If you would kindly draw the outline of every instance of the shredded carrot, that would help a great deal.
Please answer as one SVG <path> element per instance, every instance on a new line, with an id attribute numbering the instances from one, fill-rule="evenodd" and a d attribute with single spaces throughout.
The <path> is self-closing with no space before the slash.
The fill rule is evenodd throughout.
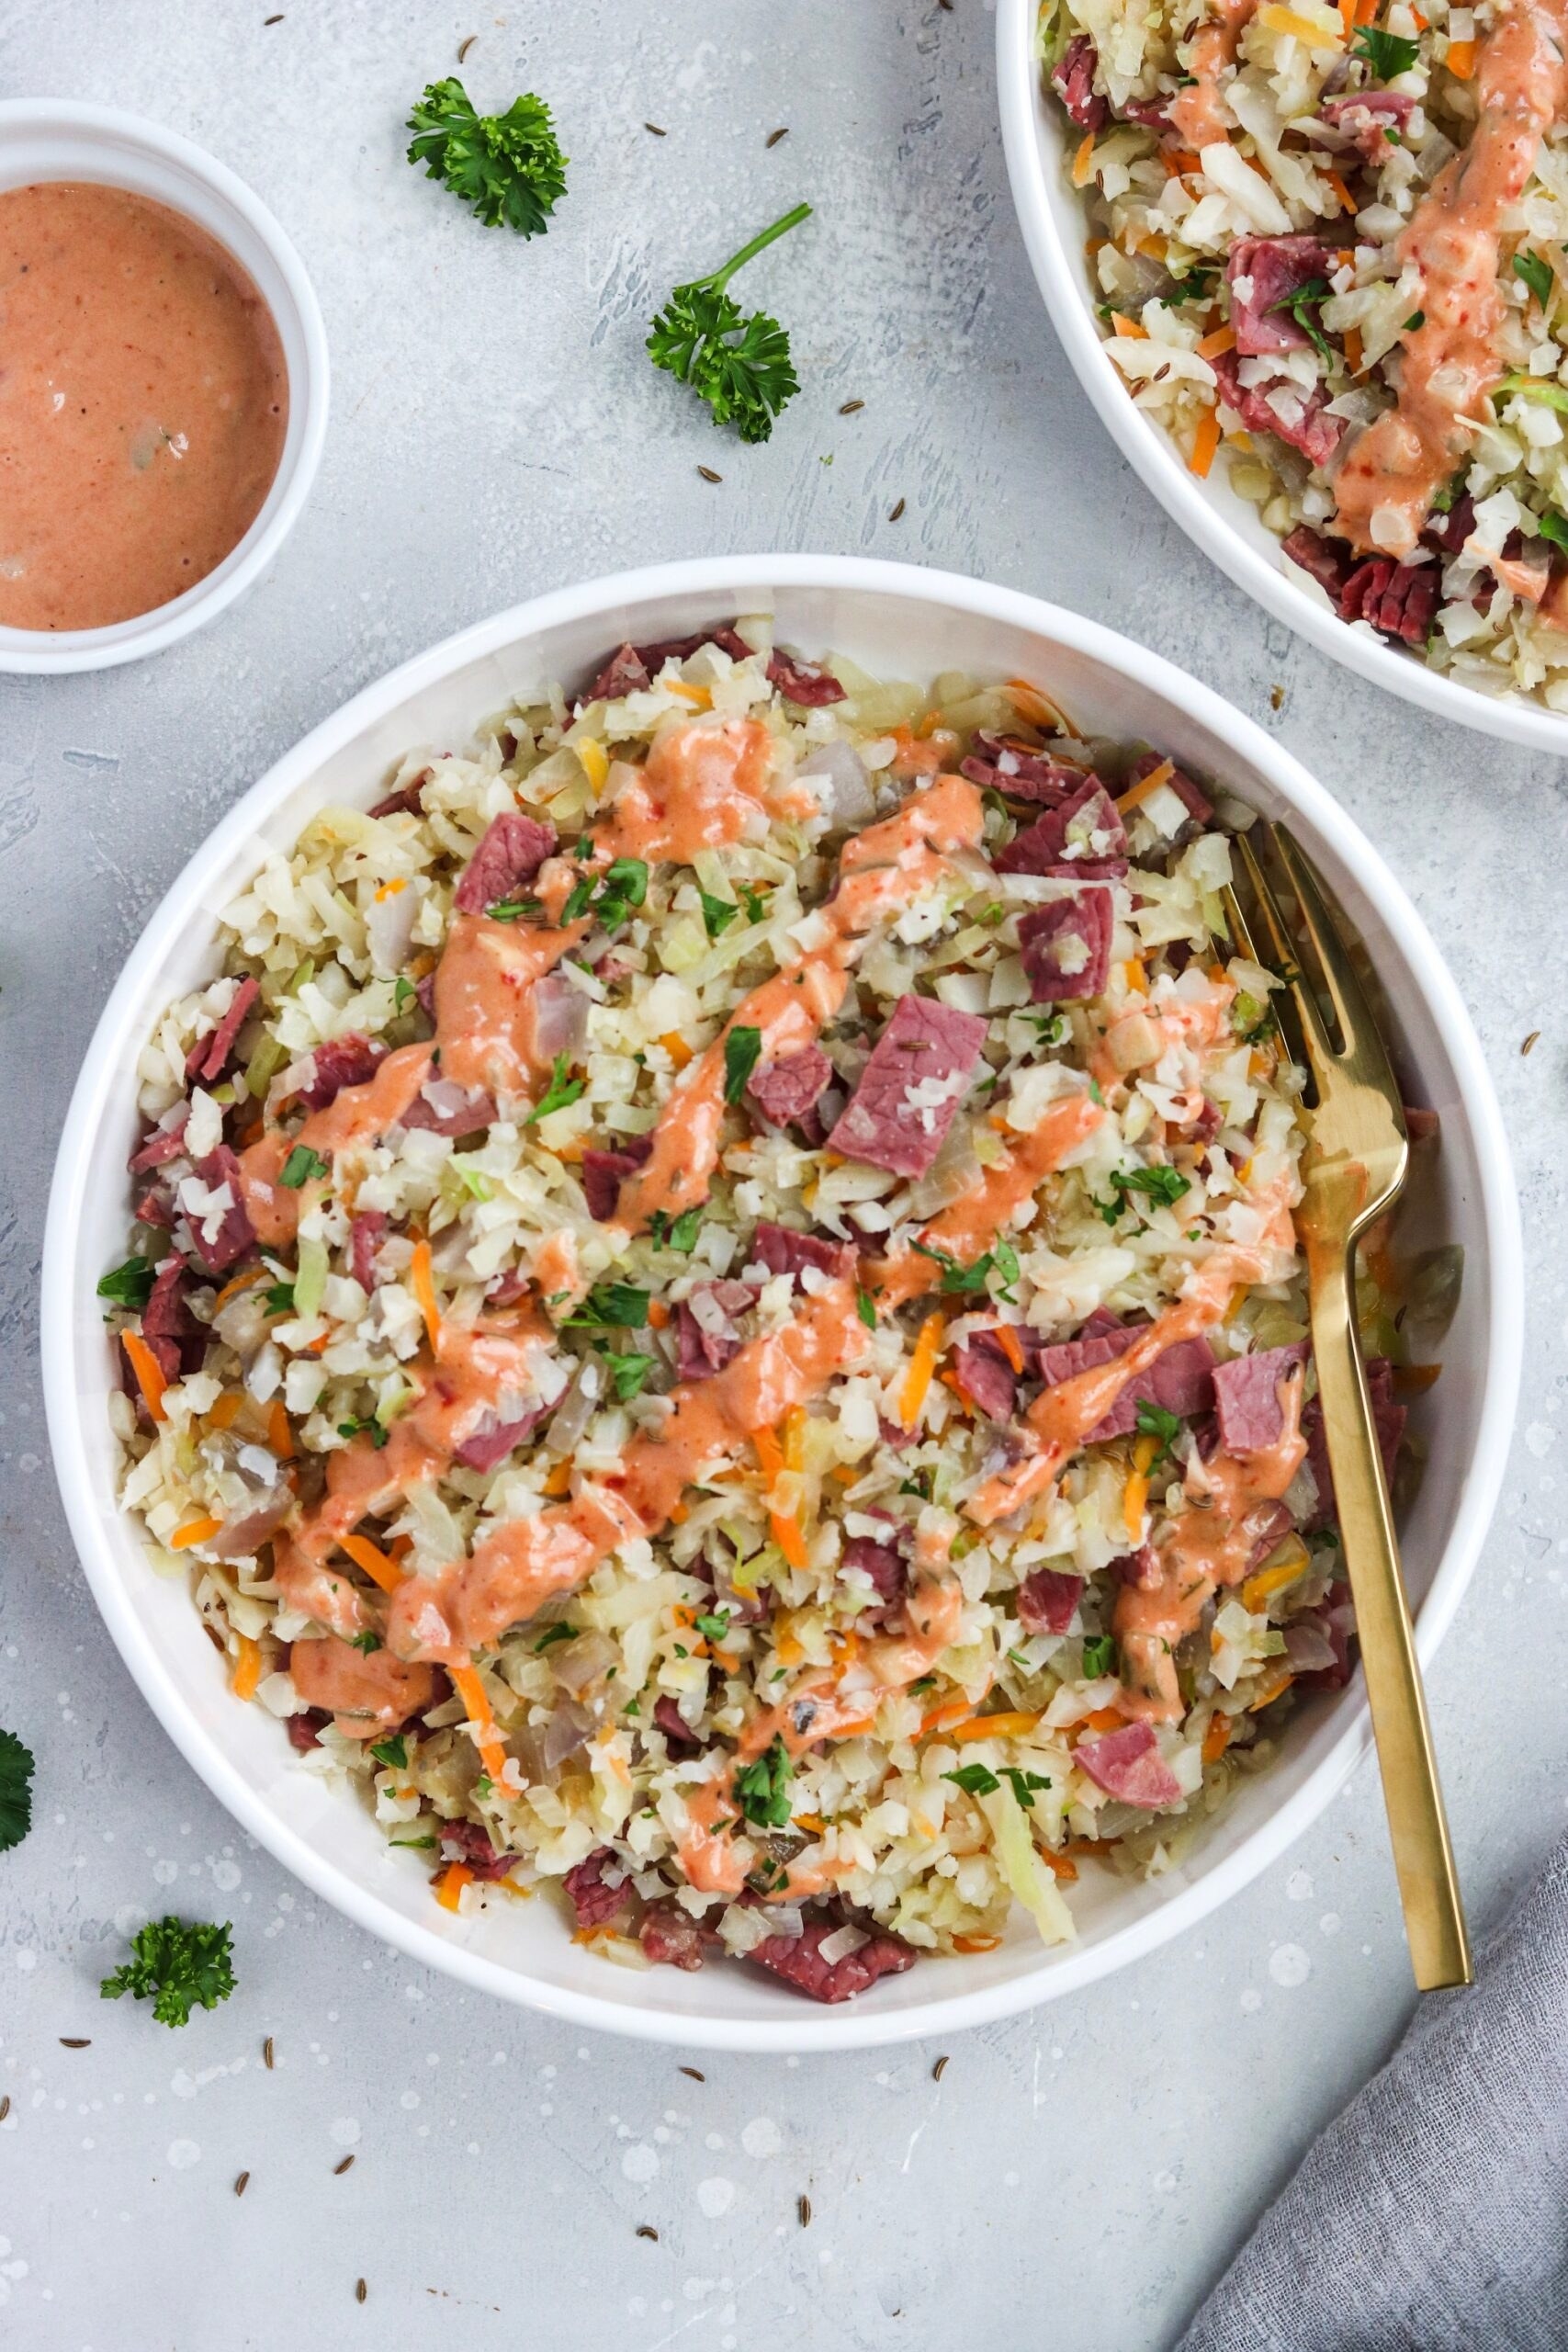
<path id="1" fill-rule="evenodd" d="M 254 1698 L 260 1680 L 263 1655 L 259 1644 L 249 1636 L 237 1634 L 238 1658 L 231 1684 L 234 1695 L 243 1702 Z"/>
<path id="2" fill-rule="evenodd" d="M 127 1331 L 120 1336 L 142 1396 L 154 1421 L 162 1422 L 167 1418 L 163 1403 L 166 1382 L 163 1371 L 152 1351 L 138 1334 Z"/>
<path id="3" fill-rule="evenodd" d="M 454 1913 L 458 1911 L 463 1889 L 472 1881 L 474 1874 L 471 1867 L 459 1861 L 454 1861 L 446 1866 L 435 1884 L 435 1899 L 442 1906 Z"/>
<path id="4" fill-rule="evenodd" d="M 167 1539 L 169 1549 L 179 1550 L 203 1544 L 220 1532 L 222 1521 L 209 1515 L 202 1515 L 185 1523 Z"/>
<path id="5" fill-rule="evenodd" d="M 1371 22 L 1375 16 L 1378 0 L 1358 0 L 1357 14 L 1358 23 Z M 1430 21 L 1419 9 L 1412 7 L 1411 13 L 1418 31 L 1423 32 L 1428 29 Z"/>
<path id="6" fill-rule="evenodd" d="M 1023 680 L 1015 678 L 1006 682 L 1006 690 L 1020 717 L 1048 732 L 1072 732 L 1064 713 L 1043 690 Z"/>
<path id="7" fill-rule="evenodd" d="M 938 1310 L 927 1317 L 921 1326 L 899 1399 L 899 1414 L 901 1424 L 906 1430 L 914 1428 L 931 1385 L 942 1347 L 945 1326 L 943 1315 Z"/>
<path id="8" fill-rule="evenodd" d="M 1117 311 L 1111 311 L 1111 323 L 1118 335 L 1133 339 L 1148 339 L 1148 331 L 1142 323 Z"/>
<path id="9" fill-rule="evenodd" d="M 280 1460 L 292 1460 L 295 1451 L 292 1430 L 287 1410 L 281 1399 L 274 1399 L 269 1409 L 267 1427 L 267 1443 L 270 1451 Z"/>
<path id="10" fill-rule="evenodd" d="M 401 893 L 408 886 L 406 877 L 399 877 L 389 880 L 378 887 L 374 894 L 376 901 L 384 901 Z"/>
<path id="11" fill-rule="evenodd" d="M 246 1401 L 243 1392 L 235 1389 L 221 1394 L 206 1418 L 209 1427 L 222 1430 L 231 1427 L 239 1416 Z"/>
<path id="12" fill-rule="evenodd" d="M 1082 1720 L 1076 1728 L 1080 1736 L 1085 1731 L 1100 1734 L 1115 1729 L 1123 1721 L 1121 1708 L 1112 1704 L 1097 1709 Z"/>
<path id="13" fill-rule="evenodd" d="M 486 1773 L 497 1783 L 503 1780 L 508 1761 L 485 1689 L 476 1670 L 470 1666 L 452 1666 L 447 1668 L 450 1679 L 465 1706 Z"/>
<path id="14" fill-rule="evenodd" d="M 607 778 L 609 763 L 603 745 L 596 738 L 586 736 L 573 741 L 572 747 L 596 794 L 602 792 Z"/>
<path id="15" fill-rule="evenodd" d="M 805 1438 L 807 1418 L 803 1408 L 797 1405 L 787 1412 L 784 1421 L 783 1453 L 785 1466 L 792 1471 L 800 1472 L 804 1464 Z"/>
<path id="16" fill-rule="evenodd" d="M 1142 1540 L 1144 1519 L 1147 1505 L 1149 1478 L 1140 1472 L 1134 1471 L 1128 1478 L 1123 1491 L 1122 1512 L 1125 1530 L 1130 1540 L 1136 1543 Z"/>
<path id="17" fill-rule="evenodd" d="M 231 1279 L 217 1294 L 215 1307 L 220 1309 L 231 1298 L 268 1277 L 268 1268 L 261 1266 L 242 1273 Z"/>
<path id="18" fill-rule="evenodd" d="M 1345 356 L 1348 368 L 1353 375 L 1361 372 L 1363 358 L 1363 345 L 1359 330 L 1351 325 L 1346 329 L 1344 338 Z"/>
<path id="19" fill-rule="evenodd" d="M 948 1736 L 956 1745 L 987 1737 L 1010 1738 L 1025 1736 L 1036 1728 L 1041 1719 L 1037 1713 L 1015 1711 L 971 1717 L 951 1728 Z"/>
<path id="20" fill-rule="evenodd" d="M 1201 172 L 1201 160 L 1198 153 L 1186 150 L 1172 150 L 1163 154 L 1162 158 L 1168 175 L 1174 176 L 1182 176 Z"/>
<path id="21" fill-rule="evenodd" d="M 1284 1671 L 1265 1686 L 1259 1695 L 1250 1702 L 1248 1713 L 1257 1713 L 1269 1705 L 1292 1687 L 1295 1678 L 1292 1672 Z"/>
<path id="22" fill-rule="evenodd" d="M 806 1541 L 798 1521 L 791 1515 L 770 1511 L 770 1525 L 773 1539 L 790 1566 L 803 1569 L 807 1564 Z M 770 1487 L 785 1468 L 784 1455 L 777 1439 L 772 1430 L 762 1428 L 750 1432 L 751 1442 Z"/>
<path id="23" fill-rule="evenodd" d="M 775 1641 L 775 1654 L 781 1664 L 789 1667 L 801 1663 L 805 1655 L 803 1646 L 793 1634 L 785 1633 Z"/>
<path id="24" fill-rule="evenodd" d="M 1242 1606 L 1251 1613 L 1258 1613 L 1272 1594 L 1296 1581 L 1309 1566 L 1309 1555 L 1303 1544 L 1292 1537 L 1287 1555 L 1270 1567 L 1260 1569 L 1245 1580 L 1239 1589 Z"/>
<path id="25" fill-rule="evenodd" d="M 303 1351 L 318 1357 L 323 1353 L 331 1343 L 332 1336 L 331 1332 L 323 1332 L 307 1345 Z"/>
<path id="26" fill-rule="evenodd" d="M 660 1044 L 669 1055 L 677 1070 L 683 1069 L 694 1058 L 694 1048 L 677 1033 L 668 1033 L 659 1039 Z"/>
<path id="27" fill-rule="evenodd" d="M 1081 188 L 1086 186 L 1093 175 L 1093 160 L 1095 142 L 1094 131 L 1090 130 L 1086 133 L 1076 153 L 1071 169 L 1071 180 L 1075 187 Z"/>
<path id="28" fill-rule="evenodd" d="M 571 1475 L 571 1463 L 568 1460 L 563 1460 L 549 1472 L 544 1482 L 542 1490 L 547 1497 L 556 1498 L 567 1493 L 570 1488 Z"/>
<path id="29" fill-rule="evenodd" d="M 679 679 L 668 681 L 667 690 L 694 708 L 706 709 L 711 706 L 711 694 L 708 688 L 693 684 Z"/>
<path id="30" fill-rule="evenodd" d="M 1025 1361 L 1021 1342 L 1011 1325 L 1003 1324 L 994 1328 L 994 1335 L 1015 1375 L 1023 1374 Z"/>
<path id="31" fill-rule="evenodd" d="M 967 1698 L 961 1696 L 941 1703 L 923 1717 L 919 1726 L 919 1736 L 949 1730 L 954 1724 L 968 1721 L 973 1704 Z"/>
<path id="32" fill-rule="evenodd" d="M 414 1245 L 411 1260 L 411 1275 L 414 1295 L 420 1308 L 432 1351 L 439 1349 L 441 1319 L 434 1286 L 431 1253 L 428 1240 L 422 1237 Z"/>
<path id="33" fill-rule="evenodd" d="M 378 1545 L 365 1537 L 350 1533 L 339 1537 L 340 1546 L 351 1560 L 366 1573 L 381 1589 L 389 1593 L 397 1591 L 405 1580 L 405 1570 Z"/>
<path id="34" fill-rule="evenodd" d="M 1475 44 L 1472 40 L 1461 42 L 1450 42 L 1446 61 L 1449 71 L 1457 78 L 1467 82 L 1473 76 L 1475 62 Z"/>
<path id="35" fill-rule="evenodd" d="M 1174 772 L 1173 763 L 1167 758 L 1118 797 L 1115 804 L 1119 813 L 1135 809 L 1156 790 L 1168 782 Z"/>
<path id="36" fill-rule="evenodd" d="M 1198 356 L 1205 359 L 1211 359 L 1235 348 L 1235 335 L 1234 327 L 1227 323 L 1202 338 L 1196 347 Z"/>
<path id="37" fill-rule="evenodd" d="M 1041 1859 L 1059 1882 L 1066 1883 L 1075 1883 L 1078 1877 L 1077 1866 L 1071 1857 L 1064 1853 L 1057 1853 L 1049 1849 L 1037 1849 Z"/>
<path id="38" fill-rule="evenodd" d="M 670 1310 L 666 1301 L 653 1296 L 649 1301 L 648 1312 L 649 1326 L 655 1330 L 666 1328 L 670 1321 Z"/>
<path id="39" fill-rule="evenodd" d="M 980 1953 L 991 1951 L 999 1947 L 1001 1940 L 999 1936 L 979 1935 L 955 1935 L 953 1939 L 953 1948 L 955 1951 L 965 1953 Z"/>
<path id="40" fill-rule="evenodd" d="M 1338 0 L 1339 12 L 1342 23 L 1344 42 L 1348 46 L 1354 28 L 1357 0 Z"/>
<path id="41" fill-rule="evenodd" d="M 1216 1762 L 1230 1744 L 1232 1734 L 1231 1719 L 1221 1713 L 1216 1713 L 1212 1719 L 1202 1743 L 1201 1757 L 1204 1763 Z"/>
<path id="42" fill-rule="evenodd" d="M 412 1551 L 412 1540 L 405 1533 L 396 1536 L 386 1547 L 391 1558 L 400 1565 L 405 1563 Z"/>
<path id="43" fill-rule="evenodd" d="M 1208 476 L 1219 445 L 1220 428 L 1217 410 L 1210 409 L 1203 412 L 1198 422 L 1191 452 L 1188 459 L 1189 469 L 1201 478 Z"/>
<path id="44" fill-rule="evenodd" d="M 812 1813 L 796 1812 L 792 1815 L 791 1827 L 807 1830 L 810 1834 L 820 1834 L 825 1826 L 821 1817 Z"/>
<path id="45" fill-rule="evenodd" d="M 689 1510 L 683 1503 L 678 1502 L 669 1511 L 670 1523 L 676 1525 L 683 1524 L 689 1517 Z"/>
<path id="46" fill-rule="evenodd" d="M 1146 970 L 1140 957 L 1134 956 L 1123 961 L 1122 970 L 1125 982 L 1130 991 L 1140 994 L 1147 994 L 1149 985 Z"/>
<path id="47" fill-rule="evenodd" d="M 1340 201 L 1344 212 L 1348 216 L 1354 215 L 1357 209 L 1355 200 L 1342 176 L 1337 173 L 1330 171 L 1325 173 L 1325 176 Z"/>
<path id="48" fill-rule="evenodd" d="M 1372 23 L 1377 15 L 1382 0 L 1357 0 L 1356 19 L 1358 26 Z M 1413 8 L 1412 12 L 1418 28 L 1423 31 L 1428 28 L 1428 19 L 1417 9 Z"/>
<path id="49" fill-rule="evenodd" d="M 1395 1389 L 1398 1393 L 1416 1394 L 1423 1393 L 1436 1384 L 1442 1369 L 1440 1362 L 1420 1364 L 1396 1366 L 1392 1379 Z"/>

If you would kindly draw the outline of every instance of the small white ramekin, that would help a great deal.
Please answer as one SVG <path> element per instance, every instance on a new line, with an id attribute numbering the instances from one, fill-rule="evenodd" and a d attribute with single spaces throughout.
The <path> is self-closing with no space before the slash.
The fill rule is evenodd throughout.
<path id="1" fill-rule="evenodd" d="M 115 108 L 50 99 L 0 101 L 0 190 L 43 181 L 92 182 L 123 188 L 180 212 L 219 241 L 248 273 L 273 315 L 282 344 L 288 379 L 289 415 L 282 456 L 267 497 L 245 535 L 219 566 L 178 597 L 139 616 L 92 629 L 51 632 L 0 627 L 0 672 L 60 673 L 117 665 L 158 651 L 212 619 L 254 583 L 273 558 L 305 504 L 319 463 L 327 424 L 330 370 L 325 332 L 315 293 L 295 248 L 272 213 L 227 167 L 179 135 Z"/>

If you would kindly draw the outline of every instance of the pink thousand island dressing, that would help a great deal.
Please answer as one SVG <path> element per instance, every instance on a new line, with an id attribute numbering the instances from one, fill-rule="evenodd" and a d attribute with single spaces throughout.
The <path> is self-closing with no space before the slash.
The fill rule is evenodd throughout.
<path id="1" fill-rule="evenodd" d="M 279 464 L 288 417 L 288 385 L 282 345 L 272 316 L 249 276 L 220 243 L 175 210 L 114 187 L 56 181 L 0 191 L 0 625 L 43 632 L 98 628 L 141 615 L 173 600 L 211 572 L 241 540 L 263 505 Z"/>

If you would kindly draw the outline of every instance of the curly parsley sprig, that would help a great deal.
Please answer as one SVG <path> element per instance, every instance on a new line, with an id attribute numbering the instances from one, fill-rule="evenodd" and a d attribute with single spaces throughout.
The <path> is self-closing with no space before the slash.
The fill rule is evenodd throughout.
<path id="1" fill-rule="evenodd" d="M 566 165 L 548 106 L 534 93 L 517 96 L 503 116 L 479 117 L 459 79 L 450 77 L 428 85 L 405 126 L 415 133 L 407 158 L 467 202 L 486 225 L 506 225 L 526 238 L 545 232 L 556 204 L 566 191 Z"/>
<path id="2" fill-rule="evenodd" d="M 812 207 L 803 201 L 746 244 L 720 268 L 700 279 L 677 286 L 652 323 L 646 345 L 654 364 L 692 387 L 711 409 L 716 424 L 732 424 L 744 442 L 758 443 L 769 439 L 774 419 L 800 388 L 792 363 L 788 334 L 773 318 L 759 311 L 747 316 L 727 290 L 729 279 L 761 251 L 810 216 Z"/>
<path id="3" fill-rule="evenodd" d="M 117 1998 L 128 1991 L 137 1999 L 153 1998 L 153 2018 L 170 2028 L 186 2026 L 196 2005 L 210 2010 L 234 1991 L 230 1923 L 186 1922 L 172 1915 L 142 1927 L 132 1939 L 132 1959 L 101 1981 L 101 1997 Z"/>

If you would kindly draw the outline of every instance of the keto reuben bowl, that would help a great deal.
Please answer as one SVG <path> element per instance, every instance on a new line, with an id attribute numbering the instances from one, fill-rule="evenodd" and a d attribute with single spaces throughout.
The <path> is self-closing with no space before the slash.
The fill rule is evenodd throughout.
<path id="1" fill-rule="evenodd" d="M 1566 19 L 1556 0 L 1502 6 L 1352 0 L 1214 0 L 1154 10 L 1112 0 L 1049 0 L 1037 19 L 1041 69 L 1091 232 L 1088 251 L 1104 345 L 1138 409 L 1168 434 L 1194 478 L 1219 471 L 1279 538 L 1318 608 L 1483 696 L 1525 698 L 1568 712 L 1568 491 L 1562 248 L 1568 234 Z"/>
<path id="2" fill-rule="evenodd" d="M 1296 1233 L 1299 1091 L 1261 970 L 1223 944 L 1231 831 L 1251 813 L 1150 744 L 1084 738 L 1042 690 L 957 673 L 892 684 L 743 616 L 673 642 L 608 647 L 595 674 L 506 707 L 456 752 L 412 752 L 371 809 L 329 805 L 222 910 L 222 972 L 165 1006 L 142 1050 L 130 1253 L 100 1282 L 127 1375 L 110 1405 L 123 1485 L 158 1568 L 185 1579 L 232 1684 L 319 1772 L 344 1781 L 448 1910 L 547 1892 L 605 1958 L 694 1970 L 737 1960 L 831 2003 L 924 1960 L 994 1949 L 1019 1904 L 1049 1945 L 1068 1940 L 1079 1871 L 1166 1873 L 1236 1784 L 1267 1766 L 1299 1696 L 1346 1683 L 1355 1637 L 1314 1388 Z M 1405 1476 L 1404 1402 L 1458 1301 L 1458 1251 L 1405 1258 L 1386 1232 L 1367 1251 L 1360 1306 L 1388 1472 Z"/>

